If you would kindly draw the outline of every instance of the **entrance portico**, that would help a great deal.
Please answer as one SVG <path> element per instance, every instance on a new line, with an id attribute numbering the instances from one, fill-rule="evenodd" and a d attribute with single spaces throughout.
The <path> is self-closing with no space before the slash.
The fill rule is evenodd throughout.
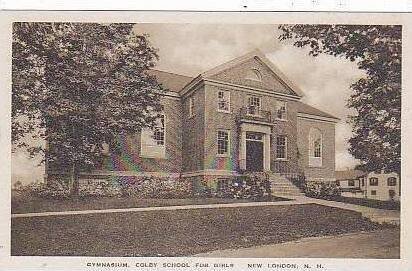
<path id="1" fill-rule="evenodd" d="M 271 126 L 267 125 L 248 123 L 240 123 L 240 132 L 239 161 L 239 165 L 241 170 L 250 171 L 270 171 L 270 148 Z"/>

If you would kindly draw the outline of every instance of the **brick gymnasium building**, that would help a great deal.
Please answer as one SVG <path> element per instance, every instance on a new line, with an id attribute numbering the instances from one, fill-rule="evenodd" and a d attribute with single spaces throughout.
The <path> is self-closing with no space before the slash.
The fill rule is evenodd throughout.
<path id="1" fill-rule="evenodd" d="M 122 149 L 120 153 L 110 154 L 103 168 L 93 173 L 99 175 L 136 176 L 147 175 L 163 177 L 177 177 L 198 184 L 218 186 L 243 172 L 272 172 L 274 177 L 286 174 L 302 174 L 310 181 L 335 181 L 335 125 L 339 119 L 300 101 L 303 95 L 302 91 L 280 72 L 260 51 L 256 50 L 205 72 L 194 78 L 156 70 L 150 71 L 167 90 L 163 95 L 162 102 L 164 106 L 163 116 L 155 130 L 145 130 L 140 134 L 122 138 Z"/>

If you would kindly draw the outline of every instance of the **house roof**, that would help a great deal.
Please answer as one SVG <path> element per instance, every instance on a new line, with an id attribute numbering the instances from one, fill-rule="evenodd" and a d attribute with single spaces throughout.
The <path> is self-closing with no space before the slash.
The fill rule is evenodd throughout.
<path id="1" fill-rule="evenodd" d="M 192 77 L 177 74 L 169 72 L 157 70 L 152 69 L 147 72 L 151 75 L 157 76 L 156 77 L 157 81 L 170 91 L 177 92 L 177 93 L 193 79 Z"/>
<path id="2" fill-rule="evenodd" d="M 324 117 L 328 118 L 332 118 L 338 120 L 340 119 L 330 114 L 320 110 L 312 106 L 306 104 L 302 102 L 298 102 L 298 113 L 302 113 L 312 115 Z"/>
<path id="3" fill-rule="evenodd" d="M 359 170 L 347 170 L 343 171 L 337 171 L 335 172 L 335 176 L 337 180 L 346 180 L 357 179 L 361 177 L 366 175 L 367 173 L 363 171 Z"/>

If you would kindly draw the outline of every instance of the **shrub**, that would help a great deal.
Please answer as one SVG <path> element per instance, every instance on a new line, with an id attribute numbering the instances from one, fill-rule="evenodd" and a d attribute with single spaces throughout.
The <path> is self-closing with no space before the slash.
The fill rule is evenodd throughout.
<path id="1" fill-rule="evenodd" d="M 142 198 L 185 198 L 191 196 L 192 191 L 190 183 L 182 181 L 178 178 L 165 177 L 143 176 L 132 176 L 130 177 L 110 177 L 111 181 L 108 183 L 117 183 L 120 189 L 121 196 L 132 196 Z"/>
<path id="2" fill-rule="evenodd" d="M 255 173 L 253 174 L 245 174 L 240 176 L 233 180 L 228 187 L 224 190 L 218 191 L 216 196 L 232 198 L 241 199 L 247 199 L 258 200 L 271 195 L 270 182 L 265 173 Z"/>
<path id="3" fill-rule="evenodd" d="M 63 183 L 56 181 L 52 181 L 54 182 L 44 183 L 34 183 L 30 185 L 26 188 L 33 196 L 50 199 L 58 199 L 69 198 L 70 196 L 70 192 L 71 192 L 69 187 Z"/>
<path id="4" fill-rule="evenodd" d="M 309 197 L 327 199 L 335 199 L 341 196 L 341 188 L 336 185 L 336 183 L 316 182 L 308 182 L 310 183 L 306 183 L 305 191 L 305 195 Z"/>

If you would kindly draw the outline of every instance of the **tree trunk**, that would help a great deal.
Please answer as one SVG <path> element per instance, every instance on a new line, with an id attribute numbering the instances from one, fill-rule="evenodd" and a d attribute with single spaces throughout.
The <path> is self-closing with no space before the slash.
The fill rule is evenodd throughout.
<path id="1" fill-rule="evenodd" d="M 73 163 L 70 174 L 70 195 L 73 196 L 77 196 L 79 193 L 79 177 L 78 170 L 76 166 L 76 163 Z"/>

